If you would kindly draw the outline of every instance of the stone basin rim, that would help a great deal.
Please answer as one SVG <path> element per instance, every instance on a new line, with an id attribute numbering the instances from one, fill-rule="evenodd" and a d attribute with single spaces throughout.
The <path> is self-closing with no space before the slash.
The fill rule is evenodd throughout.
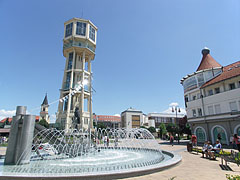
<path id="1" fill-rule="evenodd" d="M 38 176 L 14 175 L 8 175 L 10 176 L 4 175 L 0 176 L 0 180 L 12 180 L 16 179 L 37 180 L 46 180 L 50 179 L 53 180 L 64 180 L 69 179 L 74 180 L 72 179 L 77 180 L 85 179 L 83 180 L 108 179 L 125 178 L 149 174 L 163 170 L 174 166 L 181 162 L 182 158 L 179 154 L 177 154 L 174 152 L 163 150 L 161 150 L 163 154 L 170 156 L 172 158 L 162 163 L 160 163 L 156 165 L 152 165 L 135 169 L 129 170 L 130 171 L 124 170 L 120 171 L 122 172 L 105 173 L 103 172 L 99 174 L 82 174 L 84 175 L 79 174 L 73 175 L 74 174 L 56 176 L 58 175 L 46 176 Z"/>

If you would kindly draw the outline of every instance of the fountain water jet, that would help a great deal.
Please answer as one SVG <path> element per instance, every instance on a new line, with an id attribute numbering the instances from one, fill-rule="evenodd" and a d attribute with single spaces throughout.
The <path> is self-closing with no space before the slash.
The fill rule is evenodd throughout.
<path id="1" fill-rule="evenodd" d="M 8 178 L 13 179 L 18 176 L 35 179 L 38 178 L 49 178 L 53 177 L 58 179 L 69 177 L 76 178 L 83 177 L 84 179 L 99 176 L 106 178 L 122 177 L 133 176 L 145 173 L 149 173 L 164 168 L 168 167 L 177 163 L 181 160 L 181 157 L 172 153 L 161 151 L 159 144 L 151 133 L 146 129 L 95 129 L 94 131 L 90 132 L 83 130 L 71 129 L 67 131 L 54 129 L 47 129 L 38 124 L 35 124 L 35 135 L 27 140 L 32 143 L 32 147 L 26 147 L 20 156 L 26 157 L 30 157 L 29 164 L 21 165 L 5 165 L 0 167 L 1 178 L 7 179 Z"/>

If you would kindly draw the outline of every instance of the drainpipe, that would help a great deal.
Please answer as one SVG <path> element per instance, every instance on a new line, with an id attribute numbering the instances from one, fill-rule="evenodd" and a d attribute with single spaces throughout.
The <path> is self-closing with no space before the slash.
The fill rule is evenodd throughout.
<path id="1" fill-rule="evenodd" d="M 202 89 L 200 87 L 200 94 L 202 105 L 203 112 L 204 122 L 206 123 L 207 129 L 207 139 L 209 140 L 210 135 L 208 122 L 206 120 L 205 108 L 204 104 L 203 95 Z"/>

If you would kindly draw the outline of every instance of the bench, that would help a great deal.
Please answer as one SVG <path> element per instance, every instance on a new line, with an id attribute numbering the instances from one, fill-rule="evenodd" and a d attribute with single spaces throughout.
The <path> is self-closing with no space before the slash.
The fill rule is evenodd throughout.
<path id="1" fill-rule="evenodd" d="M 200 149 L 201 151 L 201 148 L 197 146 L 193 146 L 193 148 L 197 153 L 198 155 L 199 151 Z"/>
<path id="2" fill-rule="evenodd" d="M 224 150 L 223 152 L 222 150 L 223 154 L 220 154 L 221 159 L 221 163 L 223 166 L 223 159 L 225 162 L 226 167 L 228 162 L 236 163 L 239 167 L 240 161 L 240 153 L 236 152 L 232 150 L 231 149 L 231 154 L 229 155 L 224 154 Z"/>

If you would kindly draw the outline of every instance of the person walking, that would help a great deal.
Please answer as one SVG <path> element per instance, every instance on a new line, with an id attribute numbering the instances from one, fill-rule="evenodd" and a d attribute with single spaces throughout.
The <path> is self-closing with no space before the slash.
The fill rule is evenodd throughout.
<path id="1" fill-rule="evenodd" d="M 174 137 L 171 135 L 170 136 L 170 144 L 173 146 Z"/>
<path id="2" fill-rule="evenodd" d="M 194 134 L 193 133 L 191 138 L 192 144 L 193 146 L 197 146 L 197 136 Z"/>
<path id="3" fill-rule="evenodd" d="M 239 152 L 240 152 L 240 136 L 239 136 L 236 134 L 234 134 L 234 141 L 236 145 Z"/>
<path id="4" fill-rule="evenodd" d="M 236 149 L 237 148 L 234 140 L 234 136 L 233 133 L 230 137 L 230 144 L 232 144 L 232 149 Z"/>
<path id="5" fill-rule="evenodd" d="M 220 143 L 221 141 L 222 137 L 221 139 L 221 135 L 222 134 L 218 133 L 217 138 L 219 141 Z"/>

